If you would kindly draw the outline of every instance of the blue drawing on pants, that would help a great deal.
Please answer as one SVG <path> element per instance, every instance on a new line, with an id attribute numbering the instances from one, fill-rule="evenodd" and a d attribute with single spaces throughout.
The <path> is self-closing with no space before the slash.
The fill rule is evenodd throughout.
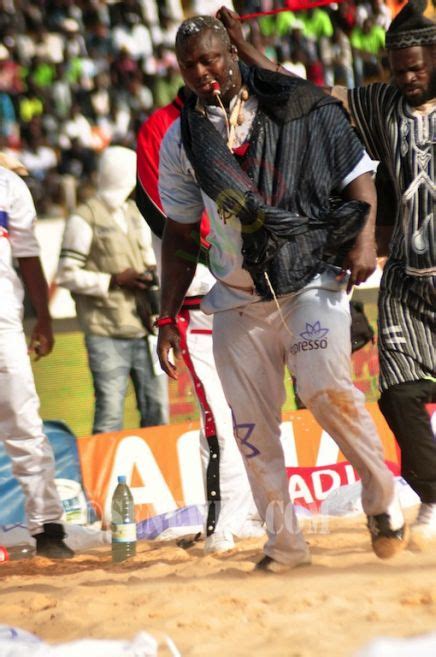
<path id="1" fill-rule="evenodd" d="M 316 321 L 313 325 L 307 322 L 306 322 L 304 331 L 299 334 L 302 339 L 298 341 L 290 346 L 290 354 L 295 355 L 301 352 L 307 352 L 320 349 L 326 349 L 328 346 L 328 340 L 325 336 L 329 333 L 329 328 L 322 328 L 320 321 Z"/>
<path id="2" fill-rule="evenodd" d="M 312 325 L 306 321 L 306 330 L 299 334 L 304 340 L 322 339 L 329 331 L 329 328 L 321 328 L 320 321 L 317 321 Z"/>
<path id="3" fill-rule="evenodd" d="M 253 444 L 249 442 L 249 438 L 250 438 L 253 432 L 255 427 L 255 423 L 245 423 L 237 424 L 233 409 L 231 409 L 233 424 L 234 432 L 237 439 L 241 445 L 248 448 L 249 452 L 248 453 L 244 450 L 243 455 L 244 453 L 245 458 L 252 458 L 260 454 L 260 450 Z"/>

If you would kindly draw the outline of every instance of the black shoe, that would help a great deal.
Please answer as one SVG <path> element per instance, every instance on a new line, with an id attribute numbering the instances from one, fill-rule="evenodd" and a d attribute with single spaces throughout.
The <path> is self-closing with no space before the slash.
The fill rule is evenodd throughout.
<path id="1" fill-rule="evenodd" d="M 381 559 L 387 559 L 392 557 L 404 549 L 408 543 L 409 535 L 408 527 L 405 523 L 397 530 L 392 529 L 390 523 L 390 516 L 387 512 L 372 516 L 368 516 L 367 520 L 367 524 L 371 537 L 372 545 L 374 553 Z"/>
<path id="2" fill-rule="evenodd" d="M 311 562 L 311 556 L 308 550 L 307 553 L 299 555 L 293 562 L 286 564 L 277 561 L 265 554 L 262 559 L 256 564 L 254 570 L 257 572 L 264 572 L 278 574 L 283 574 L 296 567 L 304 565 L 309 565 Z"/>
<path id="3" fill-rule="evenodd" d="M 52 559 L 66 559 L 74 557 L 74 552 L 64 543 L 65 533 L 62 525 L 57 523 L 45 523 L 43 526 L 43 532 L 36 535 L 34 537 L 36 541 L 36 556 L 43 556 Z"/>

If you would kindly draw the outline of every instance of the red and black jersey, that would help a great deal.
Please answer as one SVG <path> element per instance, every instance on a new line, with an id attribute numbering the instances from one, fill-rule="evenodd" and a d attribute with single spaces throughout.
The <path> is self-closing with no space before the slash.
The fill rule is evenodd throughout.
<path id="1" fill-rule="evenodd" d="M 136 201 L 138 208 L 154 234 L 161 238 L 163 233 L 164 223 L 166 218 L 162 208 L 158 187 L 159 155 L 161 143 L 167 131 L 180 115 L 183 103 L 181 90 L 176 98 L 169 104 L 157 110 L 142 124 L 137 137 L 137 176 Z"/>
<path id="2" fill-rule="evenodd" d="M 180 115 L 183 105 L 183 88 L 181 88 L 175 99 L 169 104 L 157 110 L 142 124 L 137 137 L 137 176 L 136 201 L 138 208 L 154 234 L 161 238 L 163 233 L 164 223 L 166 217 L 163 210 L 158 187 L 159 157 L 161 143 L 167 131 Z M 208 248 L 208 244 L 205 239 L 209 231 L 209 221 L 207 216 L 204 212 L 202 219 L 200 232 L 201 236 L 202 246 Z"/>

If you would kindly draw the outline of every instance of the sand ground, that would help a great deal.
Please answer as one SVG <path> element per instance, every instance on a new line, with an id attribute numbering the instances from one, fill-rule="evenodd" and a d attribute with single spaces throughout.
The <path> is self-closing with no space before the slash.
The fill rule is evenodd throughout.
<path id="1" fill-rule="evenodd" d="M 111 563 L 110 546 L 78 555 L 70 561 L 55 562 L 42 558 L 0 564 L 1 621 L 30 631 L 52 644 L 86 637 L 129 639 L 142 629 L 160 638 L 165 633 L 172 638 L 184 657 L 351 657 L 355 651 L 376 636 L 410 636 L 436 630 L 436 549 L 418 553 L 409 549 L 387 562 L 380 561 L 371 552 L 363 517 L 330 520 L 314 529 L 306 525 L 305 534 L 312 551 L 313 563 L 282 575 L 252 573 L 253 565 L 259 558 L 262 539 L 246 539 L 238 542 L 236 550 L 221 556 L 204 556 L 200 543 L 186 551 L 174 543 L 140 542 L 136 558 L 117 565 Z"/>

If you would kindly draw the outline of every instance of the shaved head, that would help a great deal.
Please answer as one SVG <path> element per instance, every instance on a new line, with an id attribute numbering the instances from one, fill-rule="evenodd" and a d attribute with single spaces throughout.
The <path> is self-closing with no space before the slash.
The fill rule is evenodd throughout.
<path id="1" fill-rule="evenodd" d="M 221 42 L 225 49 L 231 49 L 231 42 L 228 34 L 222 22 L 215 18 L 210 16 L 195 16 L 184 21 L 180 26 L 177 32 L 175 43 L 176 52 L 180 50 L 190 38 L 197 37 L 206 31 L 211 31 L 216 38 Z"/>

